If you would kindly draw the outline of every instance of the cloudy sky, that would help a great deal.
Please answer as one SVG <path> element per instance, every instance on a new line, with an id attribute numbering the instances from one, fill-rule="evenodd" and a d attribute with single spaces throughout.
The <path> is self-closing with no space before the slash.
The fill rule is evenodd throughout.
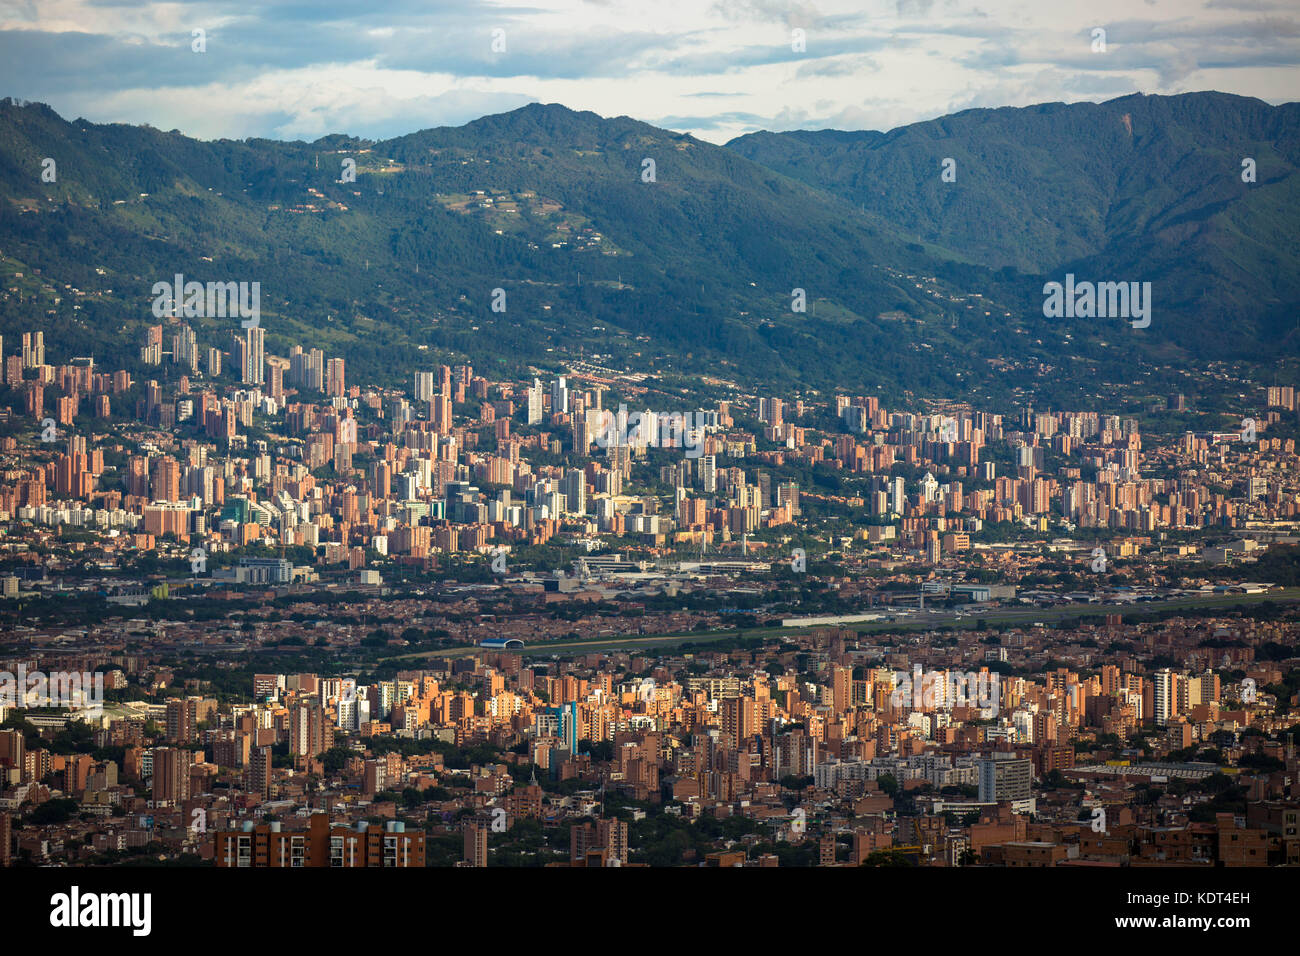
<path id="1" fill-rule="evenodd" d="M 756 129 L 828 128 L 887 129 L 966 108 L 1105 99 L 1137 91 L 1155 94 L 1217 89 L 1278 103 L 1300 99 L 1300 9 L 1294 0 L 557 0 L 526 6 L 487 0 L 352 0 L 177 0 L 155 3 L 126 0 L 0 0 L 0 95 L 47 102 L 65 117 L 152 125 L 204 138 L 257 136 L 311 139 L 333 131 L 378 138 L 472 119 L 540 100 L 612 116 L 625 114 L 718 143 Z M 1104 28 L 1104 52 L 1093 34 Z"/>

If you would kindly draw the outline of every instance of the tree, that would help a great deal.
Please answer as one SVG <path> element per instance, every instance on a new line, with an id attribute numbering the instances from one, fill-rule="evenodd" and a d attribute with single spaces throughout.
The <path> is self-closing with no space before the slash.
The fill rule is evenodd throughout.
<path id="1" fill-rule="evenodd" d="M 349 748 L 335 746 L 321 754 L 321 761 L 326 773 L 336 773 L 342 771 L 346 765 L 347 761 L 354 754 Z"/>
<path id="2" fill-rule="evenodd" d="M 614 757 L 614 750 L 612 742 L 605 740 L 594 742 L 590 740 L 580 740 L 578 747 L 580 753 L 589 753 L 594 761 L 601 762 L 613 761 Z"/>
<path id="3" fill-rule="evenodd" d="M 34 809 L 29 816 L 29 821 L 38 826 L 42 826 L 65 823 L 74 816 L 78 809 L 78 802 L 73 799 L 51 799 L 41 804 Z"/>

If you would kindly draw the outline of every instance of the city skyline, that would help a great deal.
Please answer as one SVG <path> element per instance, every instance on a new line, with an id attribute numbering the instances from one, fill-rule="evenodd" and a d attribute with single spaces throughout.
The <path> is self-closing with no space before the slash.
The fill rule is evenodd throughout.
<path id="1" fill-rule="evenodd" d="M 1093 409 L 987 411 L 955 398 L 892 409 L 872 394 L 728 390 L 726 398 L 666 397 L 654 373 L 561 362 L 563 374 L 500 380 L 426 356 L 397 370 L 404 387 L 378 387 L 348 374 L 345 358 L 302 342 L 266 352 L 261 327 L 200 330 L 167 309 L 120 369 L 69 354 L 37 328 L 0 342 L 0 455 L 13 487 L 0 487 L 0 523 L 21 547 L 0 571 L 0 613 L 21 627 L 0 651 L 0 769 L 12 810 L 0 810 L 0 866 L 60 861 L 128 865 L 144 851 L 181 865 L 217 868 L 642 867 L 1263 867 L 1300 860 L 1293 824 L 1297 696 L 1291 694 L 1299 498 L 1295 386 L 1231 379 L 1245 393 L 1209 414 L 1196 391 L 1151 402 L 1120 393 Z M 185 659 L 194 652 L 228 659 L 240 677 L 217 685 Z M 703 837 L 709 816 L 735 820 L 742 842 Z M 90 823 L 62 816 L 74 800 L 101 808 Z M 51 706 L 61 715 L 42 727 L 31 715 Z M 684 853 L 664 833 L 698 841 Z"/>
<path id="2" fill-rule="evenodd" d="M 543 920 L 545 936 L 679 898 L 662 870 L 796 870 L 840 900 L 867 888 L 867 920 L 1052 946 L 1063 933 L 1100 945 L 1134 930 L 1186 930 L 1241 946 L 1250 930 L 1289 930 L 1286 873 L 1300 865 L 1300 254 L 1293 241 L 1300 167 L 1300 13 L 1283 0 L 988 0 L 665 0 L 306 3 L 301 0 L 0 0 L 0 864 L 10 908 L 69 941 L 223 945 L 272 921 L 284 945 L 369 946 L 410 922 L 429 937 L 530 914 L 546 871 L 571 871 L 577 914 Z M 812 908 L 739 913 L 763 946 L 784 923 L 806 944 Z M 344 869 L 378 870 L 361 897 Z M 240 912 L 205 923 L 237 891 Z"/>

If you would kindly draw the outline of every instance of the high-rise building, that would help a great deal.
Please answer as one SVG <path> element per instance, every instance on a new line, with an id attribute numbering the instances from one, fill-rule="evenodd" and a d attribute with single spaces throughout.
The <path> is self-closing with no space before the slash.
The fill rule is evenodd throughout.
<path id="1" fill-rule="evenodd" d="M 698 458 L 698 471 L 700 487 L 706 493 L 713 493 L 717 491 L 717 480 L 716 457 L 711 454 Z"/>
<path id="2" fill-rule="evenodd" d="M 0 766 L 5 766 L 11 768 L 21 768 L 25 766 L 25 738 L 20 730 L 0 730 Z M 5 578 L 6 582 L 11 579 Z"/>
<path id="3" fill-rule="evenodd" d="M 759 402 L 759 420 L 773 426 L 779 426 L 783 424 L 784 403 L 781 399 L 760 397 Z"/>
<path id="4" fill-rule="evenodd" d="M 148 326 L 141 350 L 141 363 L 148 365 L 160 365 L 162 361 L 162 352 L 163 330 L 162 325 Z"/>
<path id="5" fill-rule="evenodd" d="M 172 338 L 172 360 L 174 364 L 181 365 L 193 372 L 197 372 L 199 367 L 199 352 L 194 331 L 190 326 L 186 325 L 180 328 Z"/>
<path id="6" fill-rule="evenodd" d="M 981 803 L 1024 801 L 1032 798 L 1032 761 L 1027 758 L 983 758 L 978 761 L 978 798 Z"/>
<path id="7" fill-rule="evenodd" d="M 304 386 L 311 390 L 323 392 L 325 387 L 325 362 L 322 350 L 313 347 L 308 354 L 306 361 Z"/>
<path id="8" fill-rule="evenodd" d="M 791 515 L 800 516 L 799 497 L 799 487 L 797 482 L 790 481 L 778 483 L 776 490 L 776 506 L 781 507 L 788 507 Z"/>
<path id="9" fill-rule="evenodd" d="M 818 843 L 819 859 L 819 866 L 831 866 L 835 864 L 837 842 L 834 833 L 825 833 L 820 836 Z"/>
<path id="10" fill-rule="evenodd" d="M 566 500 L 566 510 L 572 514 L 586 514 L 586 473 L 580 469 L 572 469 L 566 473 L 561 488 Z"/>
<path id="11" fill-rule="evenodd" d="M 570 831 L 571 865 L 615 867 L 626 865 L 628 856 L 628 824 L 623 820 L 602 818 L 594 822 L 572 827 Z"/>
<path id="12" fill-rule="evenodd" d="M 577 754 L 580 737 L 580 724 L 579 705 L 577 701 L 569 701 L 560 707 L 560 734 L 565 746 L 571 754 Z"/>
<path id="13" fill-rule="evenodd" d="M 197 719 L 197 701 L 192 698 L 172 698 L 167 701 L 165 712 L 166 735 L 168 740 L 177 743 L 190 743 L 195 739 Z"/>
<path id="14" fill-rule="evenodd" d="M 427 402 L 432 401 L 435 391 L 435 379 L 433 371 L 417 371 L 415 374 L 414 397 L 417 402 Z"/>
<path id="15" fill-rule="evenodd" d="M 309 695 L 295 701 L 289 712 L 289 751 L 292 756 L 298 757 L 313 758 L 327 749 L 326 740 L 329 729 L 318 695 Z"/>
<path id="16" fill-rule="evenodd" d="M 574 415 L 572 420 L 573 448 L 576 455 L 586 456 L 589 452 L 592 441 L 593 430 L 591 425 L 592 417 L 586 414 Z"/>
<path id="17" fill-rule="evenodd" d="M 255 385 L 265 384 L 264 330 L 259 327 L 246 329 L 245 357 L 242 380 L 244 384 Z"/>
<path id="18" fill-rule="evenodd" d="M 262 801 L 269 799 L 273 765 L 272 750 L 269 746 L 258 747 L 252 752 L 248 774 L 247 788 L 249 793 L 254 794 Z"/>
<path id="19" fill-rule="evenodd" d="M 45 364 L 45 357 L 43 335 L 43 331 L 23 333 L 21 342 L 22 350 L 22 368 L 27 369 L 33 369 Z"/>
<path id="20" fill-rule="evenodd" d="M 163 747 L 152 750 L 152 791 L 155 804 L 177 806 L 190 798 L 190 768 L 193 762 L 193 753 L 187 749 Z"/>
<path id="21" fill-rule="evenodd" d="M 541 422 L 543 413 L 543 395 L 541 381 L 534 378 L 534 383 L 528 390 L 527 415 L 527 425 L 534 425 Z"/>
<path id="22" fill-rule="evenodd" d="M 449 391 L 444 391 L 436 395 L 432 404 L 431 415 L 434 427 L 439 436 L 445 436 L 450 434 L 452 426 L 452 399 Z"/>
<path id="23" fill-rule="evenodd" d="M 349 678 L 345 681 L 342 694 L 337 703 L 337 725 L 340 730 L 355 731 L 363 724 L 370 720 L 371 702 L 367 696 L 368 692 L 366 687 L 357 687 L 354 680 Z"/>
<path id="24" fill-rule="evenodd" d="M 160 456 L 154 459 L 151 480 L 151 495 L 154 501 L 178 502 L 180 498 L 180 472 L 179 463 L 174 459 L 164 456 Z"/>
<path id="25" fill-rule="evenodd" d="M 241 382 L 246 383 L 251 373 L 250 370 L 248 341 L 247 337 L 232 334 L 230 349 L 232 371 L 237 374 Z"/>
<path id="26" fill-rule="evenodd" d="M 832 668 L 831 680 L 832 698 L 832 707 L 836 713 L 845 713 L 853 707 L 853 684 L 852 667 L 836 666 Z"/>
<path id="27" fill-rule="evenodd" d="M 332 358 L 327 362 L 326 375 L 326 394 L 331 397 L 343 397 L 346 391 L 345 380 L 345 364 L 343 358 Z"/>
<path id="28" fill-rule="evenodd" d="M 488 828 L 483 822 L 475 820 L 468 820 L 464 826 L 464 862 L 472 867 L 483 868 L 487 866 L 488 852 Z"/>
<path id="29" fill-rule="evenodd" d="M 759 721 L 755 702 L 753 698 L 741 696 L 723 698 L 719 704 L 723 732 L 729 735 L 736 745 L 751 738 L 759 733 Z"/>
<path id="30" fill-rule="evenodd" d="M 44 414 L 44 387 L 38 382 L 33 381 L 26 384 L 24 392 L 26 414 L 34 418 L 41 418 Z"/>
<path id="31" fill-rule="evenodd" d="M 1274 386 L 1266 388 L 1266 402 L 1269 407 L 1280 407 L 1289 410 L 1296 410 L 1297 404 L 1294 386 Z"/>
<path id="32" fill-rule="evenodd" d="M 905 483 L 903 477 L 895 477 L 889 480 L 887 491 L 889 510 L 896 514 L 903 514 L 906 509 Z"/>
<path id="33" fill-rule="evenodd" d="M 1159 671 L 1154 675 L 1153 686 L 1153 699 L 1154 719 L 1157 725 L 1162 726 L 1166 725 L 1172 717 L 1181 712 L 1180 700 L 1185 694 L 1183 687 L 1185 680 L 1183 675 L 1177 674 L 1166 668 Z"/>

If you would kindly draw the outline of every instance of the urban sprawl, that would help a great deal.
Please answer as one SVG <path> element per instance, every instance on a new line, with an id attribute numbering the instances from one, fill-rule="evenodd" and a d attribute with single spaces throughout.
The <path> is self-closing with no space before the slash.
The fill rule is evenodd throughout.
<path id="1" fill-rule="evenodd" d="M 405 388 L 349 384 L 343 358 L 288 343 L 271 355 L 262 327 L 238 328 L 207 348 L 180 317 L 147 328 L 132 368 L 104 368 L 89 357 L 47 356 L 42 330 L 0 344 L 0 865 L 170 863 L 224 867 L 437 866 L 1259 866 L 1300 863 L 1300 784 L 1293 735 L 1300 723 L 1300 623 L 1295 576 L 1300 470 L 1294 435 L 1295 389 L 1257 382 L 1219 430 L 1143 431 L 1133 410 L 978 409 L 957 401 L 888 409 L 879 397 L 836 393 L 756 394 L 724 379 L 701 380 L 699 395 L 644 372 L 601 367 L 593 357 L 503 382 L 406 352 Z M 1161 396 L 1162 422 L 1187 410 L 1186 397 Z"/>

